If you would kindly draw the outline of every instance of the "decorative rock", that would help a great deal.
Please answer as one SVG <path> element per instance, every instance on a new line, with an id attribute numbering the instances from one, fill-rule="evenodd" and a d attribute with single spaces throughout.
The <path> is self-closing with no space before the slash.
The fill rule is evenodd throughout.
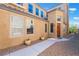
<path id="1" fill-rule="evenodd" d="M 45 40 L 45 38 L 43 37 L 41 37 L 41 40 Z"/>
<path id="2" fill-rule="evenodd" d="M 24 43 L 26 45 L 30 45 L 31 44 L 31 40 L 25 40 Z"/>

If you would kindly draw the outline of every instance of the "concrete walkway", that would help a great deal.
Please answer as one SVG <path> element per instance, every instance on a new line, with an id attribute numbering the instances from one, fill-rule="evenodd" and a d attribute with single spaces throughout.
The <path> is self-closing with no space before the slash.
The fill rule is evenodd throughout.
<path id="1" fill-rule="evenodd" d="M 6 55 L 7 56 L 36 56 L 42 52 L 49 47 L 57 42 L 63 41 L 67 41 L 69 39 L 63 39 L 65 38 L 61 39 L 50 38 L 41 42 L 27 47 L 17 51 L 11 53 Z"/>

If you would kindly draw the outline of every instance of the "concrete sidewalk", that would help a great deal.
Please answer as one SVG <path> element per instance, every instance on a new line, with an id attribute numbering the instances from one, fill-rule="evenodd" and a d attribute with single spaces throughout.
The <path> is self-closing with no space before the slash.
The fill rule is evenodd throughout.
<path id="1" fill-rule="evenodd" d="M 37 56 L 38 55 L 46 49 L 57 42 L 64 41 L 65 41 L 69 40 L 64 38 L 62 39 L 49 38 L 49 39 L 43 41 L 39 43 L 29 46 L 25 48 L 11 53 L 4 56 Z"/>

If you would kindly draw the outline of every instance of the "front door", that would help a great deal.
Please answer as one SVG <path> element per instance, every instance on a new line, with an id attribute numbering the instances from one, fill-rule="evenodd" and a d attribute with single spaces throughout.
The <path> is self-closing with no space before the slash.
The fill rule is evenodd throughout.
<path id="1" fill-rule="evenodd" d="M 60 24 L 61 23 L 57 23 L 57 37 L 60 37 L 61 32 L 60 34 L 61 31 Z"/>

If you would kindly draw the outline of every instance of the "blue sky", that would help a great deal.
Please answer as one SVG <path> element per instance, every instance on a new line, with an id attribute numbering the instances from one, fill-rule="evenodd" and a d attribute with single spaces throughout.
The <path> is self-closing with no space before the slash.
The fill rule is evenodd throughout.
<path id="1" fill-rule="evenodd" d="M 69 6 L 69 17 L 70 25 L 77 24 L 78 24 L 78 28 L 79 26 L 79 3 L 70 3 Z"/>
<path id="2" fill-rule="evenodd" d="M 47 10 L 51 9 L 51 8 L 56 6 L 60 4 L 54 3 L 38 3 L 38 5 L 39 5 L 45 9 Z"/>
<path id="3" fill-rule="evenodd" d="M 70 26 L 76 24 L 77 24 L 79 28 L 79 3 L 69 3 L 69 22 Z M 48 10 L 60 4 L 54 3 L 38 3 L 40 6 L 47 10 Z"/>

